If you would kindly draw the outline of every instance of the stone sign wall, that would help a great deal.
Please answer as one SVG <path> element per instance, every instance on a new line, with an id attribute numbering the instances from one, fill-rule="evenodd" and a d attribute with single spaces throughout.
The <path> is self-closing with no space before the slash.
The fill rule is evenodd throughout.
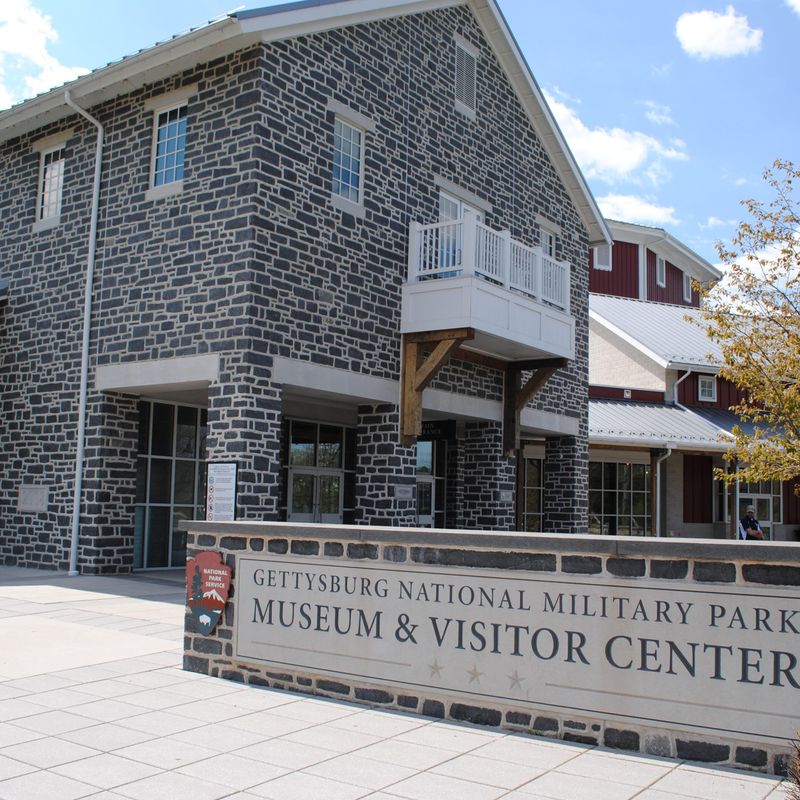
<path id="1" fill-rule="evenodd" d="M 212 636 L 200 636 L 187 615 L 186 668 L 262 686 L 287 687 L 422 713 L 658 754 L 780 771 L 800 721 L 800 548 L 791 545 L 637 540 L 582 536 L 530 536 L 258 523 L 190 523 L 190 550 L 218 550 L 233 569 L 234 590 L 222 624 Z"/>

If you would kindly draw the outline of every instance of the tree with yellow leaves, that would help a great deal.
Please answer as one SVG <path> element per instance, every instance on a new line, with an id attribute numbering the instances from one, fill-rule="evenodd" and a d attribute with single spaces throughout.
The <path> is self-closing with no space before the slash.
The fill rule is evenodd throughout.
<path id="1" fill-rule="evenodd" d="M 742 222 L 729 247 L 719 244 L 717 248 L 723 265 L 724 277 L 715 287 L 705 293 L 704 315 L 710 337 L 720 346 L 724 358 L 719 374 L 743 390 L 745 400 L 731 409 L 744 421 L 754 423 L 754 433 L 750 434 L 741 427 L 734 428 L 735 443 L 726 458 L 739 462 L 739 475 L 719 473 L 720 479 L 750 481 L 770 479 L 791 480 L 800 475 L 800 203 L 793 196 L 794 185 L 800 181 L 800 171 L 792 162 L 778 160 L 763 174 L 774 195 L 771 201 L 744 200 L 742 204 L 748 211 L 749 220 Z"/>

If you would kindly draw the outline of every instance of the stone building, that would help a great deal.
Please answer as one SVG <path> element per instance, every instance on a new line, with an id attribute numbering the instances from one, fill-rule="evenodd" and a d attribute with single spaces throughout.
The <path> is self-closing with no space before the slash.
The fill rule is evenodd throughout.
<path id="1" fill-rule="evenodd" d="M 55 568 L 70 565 L 88 573 L 179 566 L 185 551 L 177 521 L 206 513 L 206 463 L 233 462 L 237 468 L 236 518 L 441 527 L 575 531 L 587 526 L 588 249 L 611 241 L 598 209 L 494 0 L 340 0 L 298 3 L 237 13 L 121 60 L 0 113 L 0 288 L 1 405 L 0 552 L 5 563 Z"/>

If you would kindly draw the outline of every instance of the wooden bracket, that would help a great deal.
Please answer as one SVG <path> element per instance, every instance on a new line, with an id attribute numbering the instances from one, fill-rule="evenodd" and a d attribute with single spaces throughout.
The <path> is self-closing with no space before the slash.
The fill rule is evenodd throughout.
<path id="1" fill-rule="evenodd" d="M 507 457 L 513 457 L 519 447 L 520 413 L 534 395 L 540 391 L 557 370 L 567 365 L 567 358 L 553 358 L 534 361 L 521 361 L 509 363 L 505 373 L 504 388 L 503 443 L 503 448 Z M 522 386 L 521 381 L 522 371 L 534 370 L 531 376 Z"/>
<path id="2" fill-rule="evenodd" d="M 469 328 L 407 334 L 403 334 L 403 352 L 401 382 L 401 401 L 400 442 L 404 445 L 414 444 L 422 431 L 422 393 L 463 342 L 474 338 L 474 330 Z M 425 357 L 426 350 L 430 350 L 429 354 Z"/>

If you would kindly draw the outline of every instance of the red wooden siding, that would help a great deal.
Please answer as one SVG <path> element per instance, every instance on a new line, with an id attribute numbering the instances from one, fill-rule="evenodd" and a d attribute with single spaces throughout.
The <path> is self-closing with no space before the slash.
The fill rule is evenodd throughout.
<path id="1" fill-rule="evenodd" d="M 704 408 L 717 408 L 727 410 L 732 406 L 739 403 L 743 397 L 743 392 L 730 382 L 719 377 L 716 378 L 717 402 L 698 401 L 698 373 L 693 373 L 678 385 L 678 400 L 682 405 Z"/>
<path id="2" fill-rule="evenodd" d="M 593 268 L 593 250 L 590 248 L 590 292 L 608 295 L 638 299 L 639 295 L 638 254 L 638 245 L 624 242 L 615 242 L 612 249 L 612 271 L 597 270 Z"/>
<path id="3" fill-rule="evenodd" d="M 795 486 L 800 483 L 800 475 L 797 478 L 783 483 L 783 524 L 800 524 L 800 497 L 794 491 Z"/>
<path id="4" fill-rule="evenodd" d="M 712 512 L 712 491 L 713 461 L 711 456 L 699 455 L 683 455 L 683 520 L 687 523 L 713 523 Z"/>
<path id="5" fill-rule="evenodd" d="M 656 284 L 656 254 L 647 249 L 647 299 L 653 301 L 679 305 L 699 307 L 699 293 L 693 289 L 691 303 L 686 303 L 683 297 L 683 272 L 668 261 L 666 263 L 666 285 L 662 287 Z"/>
<path id="6" fill-rule="evenodd" d="M 589 386 L 589 397 L 599 399 L 615 399 L 626 400 L 633 402 L 664 403 L 664 393 L 659 391 L 636 389 L 631 389 L 631 398 L 624 398 L 624 387 Z"/>

